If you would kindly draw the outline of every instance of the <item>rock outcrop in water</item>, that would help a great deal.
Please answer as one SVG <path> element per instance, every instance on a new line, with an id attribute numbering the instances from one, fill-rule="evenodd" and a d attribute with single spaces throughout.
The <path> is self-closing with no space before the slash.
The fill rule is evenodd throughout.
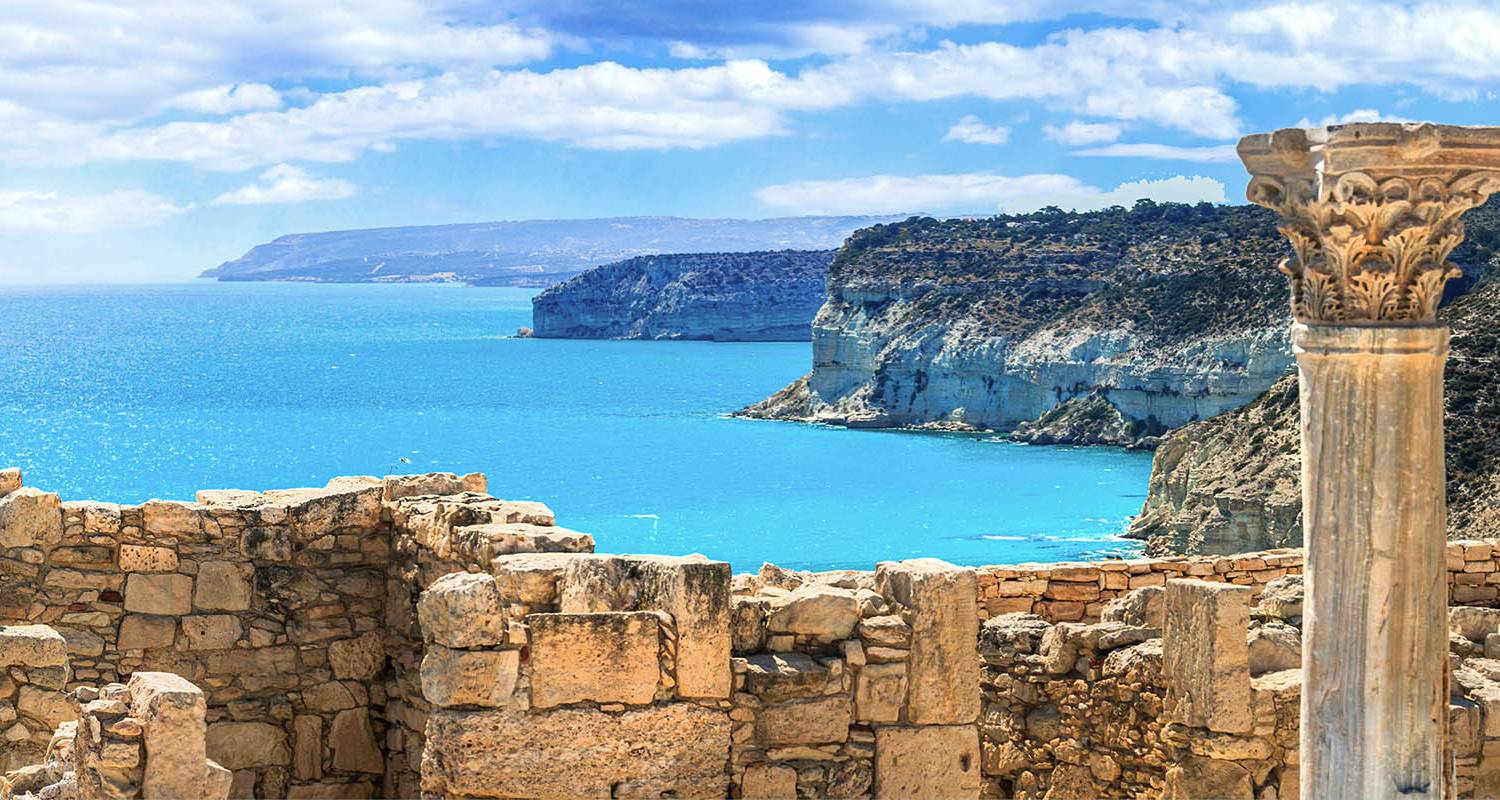
<path id="1" fill-rule="evenodd" d="M 634 217 L 570 220 L 538 220 L 336 231 L 285 235 L 201 274 L 224 281 L 293 281 L 341 283 L 452 282 L 479 285 L 542 287 L 553 285 L 600 264 L 651 253 L 741 252 L 786 249 L 814 250 L 837 247 L 853 230 L 894 218 L 854 216 L 846 217 L 794 217 L 757 220 Z"/>
<path id="2" fill-rule="evenodd" d="M 1298 385 L 1294 371 L 1283 376 L 1253 403 L 1217 417 L 1190 424 L 1171 433 L 1156 451 L 1147 499 L 1129 534 L 1147 540 L 1150 553 L 1231 553 L 1302 543 Z M 1467 216 L 1468 240 L 1452 257 L 1474 279 L 1489 275 L 1477 286 L 1445 307 L 1439 315 L 1452 329 L 1451 352 L 1445 375 L 1445 417 L 1450 539 L 1494 535 L 1500 531 L 1500 333 L 1500 280 L 1487 268 L 1500 241 L 1500 209 L 1493 203 Z"/>
<path id="3" fill-rule="evenodd" d="M 836 255 L 828 276 L 829 297 L 813 322 L 813 363 L 810 375 L 741 413 L 747 416 L 871 427 L 922 426 L 1007 430 L 1038 420 L 1018 434 L 1027 440 L 1150 445 L 1152 435 L 1248 403 L 1284 373 L 1291 360 L 1286 338 L 1285 286 L 1271 267 L 1287 250 L 1270 213 L 1258 208 L 1142 203 L 1133 208 L 1078 214 L 1054 210 L 977 220 L 914 219 L 858 231 Z"/>
<path id="4" fill-rule="evenodd" d="M 834 251 L 788 251 L 640 256 L 590 270 L 533 298 L 533 336 L 547 338 L 697 339 L 721 341 L 808 341 L 811 337 L 811 320 L 825 298 L 824 281 Z"/>

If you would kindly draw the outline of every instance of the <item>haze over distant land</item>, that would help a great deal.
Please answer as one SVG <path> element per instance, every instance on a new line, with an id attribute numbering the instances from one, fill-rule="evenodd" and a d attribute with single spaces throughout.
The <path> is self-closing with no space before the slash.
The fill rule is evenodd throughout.
<path id="1" fill-rule="evenodd" d="M 595 266 L 647 254 L 833 249 L 839 246 L 853 231 L 899 217 L 851 216 L 815 216 L 749 220 L 645 216 L 570 220 L 536 220 L 334 231 L 282 236 L 201 274 L 224 281 L 297 281 L 351 283 L 388 282 L 461 282 L 476 285 L 543 287 L 554 285 Z"/>

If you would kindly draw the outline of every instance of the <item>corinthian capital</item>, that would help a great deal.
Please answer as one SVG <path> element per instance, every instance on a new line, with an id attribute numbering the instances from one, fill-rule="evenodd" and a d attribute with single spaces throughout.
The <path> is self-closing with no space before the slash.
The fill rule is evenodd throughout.
<path id="1" fill-rule="evenodd" d="M 1292 243 L 1293 255 L 1279 265 L 1291 283 L 1293 316 L 1308 324 L 1407 325 L 1433 322 L 1446 281 L 1462 272 L 1447 259 L 1464 237 L 1461 215 L 1500 189 L 1500 128 L 1396 123 L 1367 123 L 1307 129 L 1286 129 L 1244 137 L 1237 150 L 1252 178 L 1246 191 L 1249 201 L 1275 210 L 1284 220 L 1279 229 Z"/>

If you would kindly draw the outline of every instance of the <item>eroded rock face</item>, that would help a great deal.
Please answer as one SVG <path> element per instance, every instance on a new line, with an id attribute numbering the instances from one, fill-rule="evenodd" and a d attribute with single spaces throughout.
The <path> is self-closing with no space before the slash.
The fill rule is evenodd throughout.
<path id="1" fill-rule="evenodd" d="M 598 267 L 537 295 L 533 300 L 534 336 L 544 338 L 704 339 L 719 341 L 808 341 L 811 337 L 811 321 L 826 297 L 824 286 L 833 251 L 788 251 L 641 256 Z"/>
<path id="2" fill-rule="evenodd" d="M 442 796 L 570 798 L 589 797 L 722 797 L 728 794 L 729 721 L 727 713 L 690 703 L 671 704 L 613 714 L 590 709 L 560 709 L 545 715 L 533 716 L 503 711 L 436 711 L 429 719 L 426 731 L 430 753 L 465 753 L 464 759 L 424 757 L 422 789 Z"/>

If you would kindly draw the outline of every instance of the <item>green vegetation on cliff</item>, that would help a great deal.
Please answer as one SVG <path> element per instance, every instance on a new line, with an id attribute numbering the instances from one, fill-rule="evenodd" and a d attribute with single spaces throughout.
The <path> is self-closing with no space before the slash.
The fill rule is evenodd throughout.
<path id="1" fill-rule="evenodd" d="M 1227 553 L 1302 543 L 1298 389 L 1295 371 L 1287 373 L 1251 405 L 1174 430 L 1157 450 L 1146 505 L 1131 527 L 1132 535 L 1147 539 L 1153 553 Z M 1450 538 L 1492 536 L 1500 531 L 1500 276 L 1493 269 L 1500 239 L 1500 199 L 1466 214 L 1467 239 L 1451 258 L 1468 273 L 1450 286 L 1450 294 L 1461 294 L 1442 309 L 1439 317 L 1452 328 L 1451 352 L 1445 375 L 1445 416 Z"/>

